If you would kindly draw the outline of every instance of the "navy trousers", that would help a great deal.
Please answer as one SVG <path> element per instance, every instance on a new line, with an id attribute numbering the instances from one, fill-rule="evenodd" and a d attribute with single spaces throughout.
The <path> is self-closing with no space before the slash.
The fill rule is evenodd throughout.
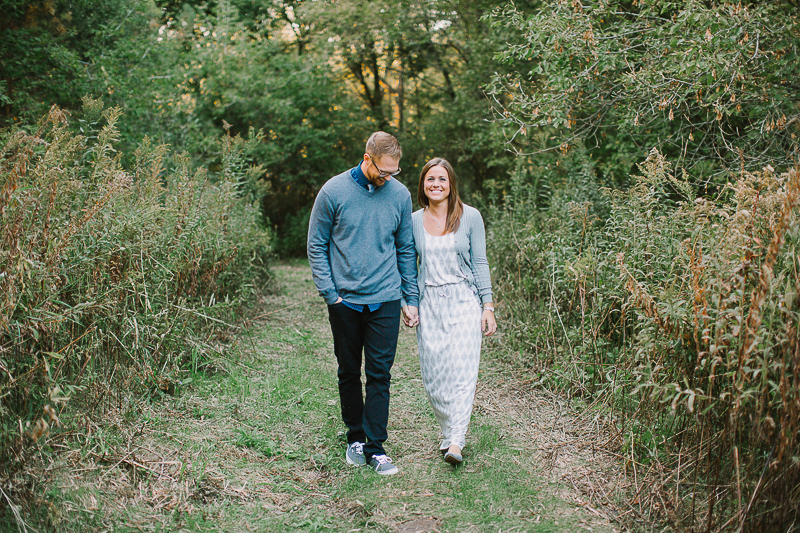
<path id="1" fill-rule="evenodd" d="M 334 343 L 334 351 L 338 364 L 338 383 L 343 421 L 348 428 L 347 437 L 348 444 L 355 442 L 365 443 L 364 452 L 368 463 L 373 455 L 385 454 L 382 443 L 388 438 L 387 429 L 390 389 L 391 370 L 395 357 L 399 332 L 400 310 L 400 300 L 383 303 L 378 310 L 372 311 L 365 307 L 363 313 L 353 310 L 341 303 L 328 306 L 329 316 Z M 366 381 L 363 395 L 361 378 L 362 352 Z"/>

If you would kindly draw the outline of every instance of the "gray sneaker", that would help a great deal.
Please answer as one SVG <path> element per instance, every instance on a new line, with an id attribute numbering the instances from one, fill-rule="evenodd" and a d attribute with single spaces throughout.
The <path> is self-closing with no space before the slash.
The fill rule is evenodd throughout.
<path id="1" fill-rule="evenodd" d="M 391 459 L 385 455 L 373 455 L 369 464 L 379 475 L 393 475 L 399 472 L 398 467 L 392 464 Z"/>
<path id="2" fill-rule="evenodd" d="M 347 446 L 346 455 L 346 460 L 348 464 L 358 466 L 362 466 L 366 465 L 366 459 L 363 452 L 363 443 L 359 442 L 354 442 Z"/>

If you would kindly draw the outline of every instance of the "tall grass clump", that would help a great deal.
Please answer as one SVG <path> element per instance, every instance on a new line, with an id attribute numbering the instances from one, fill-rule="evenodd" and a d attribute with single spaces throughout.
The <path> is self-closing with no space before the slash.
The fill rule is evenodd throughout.
<path id="1" fill-rule="evenodd" d="M 263 192 L 253 185 L 260 170 L 247 164 L 247 153 L 260 138 L 224 137 L 219 144 L 219 170 L 212 179 L 206 169 L 192 169 L 186 156 L 174 154 L 145 138 L 135 153 L 133 168 L 123 169 L 114 147 L 118 137 L 119 108 L 104 109 L 101 101 L 85 99 L 82 119 L 75 120 L 55 106 L 33 132 L 4 132 L 0 152 L 0 425 L 0 477 L 2 520 L 10 519 L 31 494 L 33 480 L 24 475 L 28 461 L 60 434 L 79 429 L 81 424 L 131 395 L 172 393 L 177 383 L 176 371 L 208 353 L 215 331 L 223 331 L 238 306 L 266 280 L 270 242 L 257 206 Z"/>
<path id="2" fill-rule="evenodd" d="M 639 515 L 662 518 L 681 531 L 740 531 L 745 530 L 786 531 L 800 519 L 800 283 L 800 168 L 780 173 L 768 166 L 759 172 L 741 172 L 714 198 L 700 198 L 687 181 L 673 175 L 669 162 L 654 150 L 643 164 L 633 186 L 625 191 L 607 191 L 603 205 L 569 201 L 570 191 L 562 190 L 546 209 L 536 209 L 526 198 L 523 184 L 511 192 L 507 209 L 498 209 L 492 231 L 500 290 L 512 323 L 511 338 L 523 351 L 541 383 L 607 406 L 614 415 L 619 444 L 633 475 L 649 480 L 636 486 Z"/>

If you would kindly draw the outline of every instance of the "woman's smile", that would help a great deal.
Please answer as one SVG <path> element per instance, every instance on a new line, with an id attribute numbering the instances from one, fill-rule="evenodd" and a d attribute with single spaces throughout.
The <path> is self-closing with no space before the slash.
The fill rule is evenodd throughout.
<path id="1" fill-rule="evenodd" d="M 450 187 L 449 177 L 447 171 L 444 167 L 438 165 L 430 168 L 427 173 L 424 180 L 424 190 L 427 196 L 432 199 L 440 200 L 449 197 Z"/>

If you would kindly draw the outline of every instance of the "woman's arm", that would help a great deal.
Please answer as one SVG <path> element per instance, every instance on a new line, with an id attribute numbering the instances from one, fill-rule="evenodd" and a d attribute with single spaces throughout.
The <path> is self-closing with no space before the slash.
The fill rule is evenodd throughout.
<path id="1" fill-rule="evenodd" d="M 486 235 L 483 220 L 480 213 L 477 209 L 471 208 L 470 224 L 469 231 L 470 257 L 472 271 L 481 301 L 484 306 L 492 304 L 492 292 L 489 267 L 486 255 Z"/>
<path id="2" fill-rule="evenodd" d="M 476 285 L 483 305 L 483 310 L 481 320 L 481 329 L 487 337 L 494 334 L 497 328 L 494 312 L 489 266 L 486 256 L 486 235 L 483 220 L 480 212 L 474 209 L 475 217 L 471 217 L 470 238 L 470 250 L 471 266 Z"/>

